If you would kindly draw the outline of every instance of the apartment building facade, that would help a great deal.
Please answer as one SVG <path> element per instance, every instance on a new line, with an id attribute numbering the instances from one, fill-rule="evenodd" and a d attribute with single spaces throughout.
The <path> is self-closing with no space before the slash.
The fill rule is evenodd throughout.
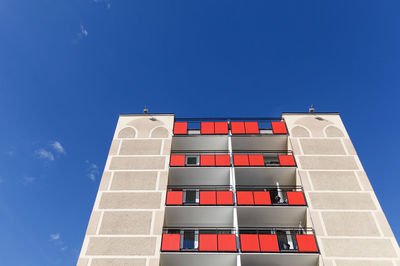
<path id="1" fill-rule="evenodd" d="M 400 265 L 400 254 L 398 245 L 339 115 L 335 113 L 284 113 L 278 118 L 178 118 L 171 114 L 150 114 L 120 115 L 77 265 L 82 266 L 94 265 L 187 266 L 213 265 L 230 266 L 278 266 L 297 265 L 301 266 Z"/>

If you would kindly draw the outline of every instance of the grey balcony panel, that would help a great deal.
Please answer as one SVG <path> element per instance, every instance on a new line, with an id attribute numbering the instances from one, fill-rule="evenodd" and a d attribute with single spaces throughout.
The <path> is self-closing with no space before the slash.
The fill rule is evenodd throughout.
<path id="1" fill-rule="evenodd" d="M 216 207 L 212 206 L 199 206 L 191 207 L 171 206 L 167 206 L 165 210 L 165 214 L 164 227 L 177 227 L 182 226 L 191 227 L 233 227 L 233 206 L 220 206 Z"/>
<path id="2" fill-rule="evenodd" d="M 277 226 L 284 227 L 296 227 L 300 224 L 304 227 L 306 227 L 306 206 L 287 208 L 289 207 L 276 207 L 272 208 L 249 206 L 251 207 L 237 206 L 238 219 L 238 223 L 239 227 L 273 227 Z"/>
<path id="3" fill-rule="evenodd" d="M 230 178 L 229 174 L 230 169 L 226 167 L 213 167 L 209 168 L 170 168 L 169 172 L 168 185 L 230 185 Z"/>
<path id="4" fill-rule="evenodd" d="M 161 266 L 204 266 L 208 265 L 229 266 L 237 266 L 237 254 L 206 254 L 208 253 L 200 254 L 181 254 L 171 253 L 167 254 L 163 253 L 165 254 L 161 254 L 160 263 Z"/>
<path id="5" fill-rule="evenodd" d="M 243 136 L 232 136 L 232 147 L 233 151 L 238 150 L 288 150 L 288 135 L 265 135 L 247 136 Z"/>
<path id="6" fill-rule="evenodd" d="M 278 181 L 280 185 L 285 186 L 296 186 L 296 168 L 257 168 L 247 167 L 245 168 L 235 168 L 235 176 L 237 185 L 267 185 L 274 186 Z"/>
<path id="7" fill-rule="evenodd" d="M 271 266 L 287 266 L 291 265 L 302 266 L 318 266 L 319 254 L 241 254 L 241 266 L 264 266 L 266 265 Z"/>
<path id="8" fill-rule="evenodd" d="M 216 135 L 209 136 L 205 135 L 199 135 L 195 136 L 177 136 L 173 137 L 171 149 L 174 150 L 182 150 L 180 151 L 186 150 L 190 151 L 191 150 L 214 150 L 229 151 L 228 140 L 228 136 L 224 135 L 220 136 Z"/>

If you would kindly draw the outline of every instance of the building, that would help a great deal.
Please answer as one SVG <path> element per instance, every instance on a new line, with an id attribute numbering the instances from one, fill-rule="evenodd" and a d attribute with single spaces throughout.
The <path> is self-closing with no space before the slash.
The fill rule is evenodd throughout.
<path id="1" fill-rule="evenodd" d="M 352 265 L 373 266 L 400 265 L 399 247 L 338 113 L 283 113 L 281 118 L 226 118 L 180 119 L 171 114 L 120 115 L 77 265 L 194 266 L 212 265 L 227 266 L 289 266 L 348 266 Z"/>

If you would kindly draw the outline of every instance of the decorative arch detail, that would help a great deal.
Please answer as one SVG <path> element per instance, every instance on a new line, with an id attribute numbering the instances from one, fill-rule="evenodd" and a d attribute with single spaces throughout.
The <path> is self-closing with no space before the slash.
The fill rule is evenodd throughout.
<path id="1" fill-rule="evenodd" d="M 136 129 L 132 127 L 126 127 L 122 129 L 121 129 L 118 134 L 118 138 L 135 138 L 136 136 Z"/>

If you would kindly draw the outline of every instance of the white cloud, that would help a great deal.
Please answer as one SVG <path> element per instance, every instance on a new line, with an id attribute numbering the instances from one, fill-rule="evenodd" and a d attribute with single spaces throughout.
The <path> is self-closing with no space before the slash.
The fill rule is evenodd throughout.
<path id="1" fill-rule="evenodd" d="M 27 185 L 32 183 L 37 179 L 33 177 L 24 176 L 26 177 L 23 177 L 22 182 L 24 185 Z"/>
<path id="2" fill-rule="evenodd" d="M 59 153 L 63 153 L 64 155 L 65 151 L 65 150 L 59 141 L 55 141 L 51 143 L 51 145 L 55 151 Z"/>
<path id="3" fill-rule="evenodd" d="M 96 177 L 98 176 L 99 172 L 98 166 L 96 164 L 92 163 L 88 160 L 86 160 L 85 163 L 89 165 L 88 166 L 86 170 L 88 176 L 90 180 L 95 181 Z"/>
<path id="4" fill-rule="evenodd" d="M 39 149 L 35 151 L 35 152 L 38 157 L 43 159 L 47 159 L 51 161 L 55 160 L 54 159 L 54 157 L 53 153 L 42 148 Z"/>
<path id="5" fill-rule="evenodd" d="M 111 0 L 93 0 L 94 3 L 104 3 L 106 5 L 107 9 L 110 9 L 111 7 Z"/>
<path id="6" fill-rule="evenodd" d="M 78 33 L 78 37 L 80 38 L 84 38 L 88 36 L 88 32 L 86 28 L 81 24 L 80 27 L 80 32 Z"/>
<path id="7" fill-rule="evenodd" d="M 58 233 L 54 233 L 56 234 L 50 234 L 50 241 L 55 241 L 60 239 L 60 234 Z"/>
<path id="8" fill-rule="evenodd" d="M 64 246 L 66 247 L 62 247 L 61 246 L 60 251 L 66 251 L 68 247 Z"/>

